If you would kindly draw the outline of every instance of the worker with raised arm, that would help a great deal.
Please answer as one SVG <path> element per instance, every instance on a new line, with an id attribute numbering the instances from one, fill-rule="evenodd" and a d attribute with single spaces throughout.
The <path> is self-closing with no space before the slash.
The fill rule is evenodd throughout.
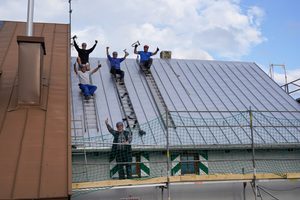
<path id="1" fill-rule="evenodd" d="M 126 169 L 127 179 L 131 179 L 132 177 L 131 163 L 132 161 L 132 149 L 130 144 L 132 140 L 132 136 L 131 132 L 128 131 L 123 129 L 123 122 L 119 122 L 116 124 L 117 130 L 114 130 L 108 123 L 108 117 L 105 121 L 105 123 L 109 132 L 113 135 L 114 139 L 113 138 L 112 153 L 113 157 L 116 157 L 116 160 L 118 164 L 118 167 L 119 179 L 125 179 L 124 168 L 125 165 Z"/>
<path id="2" fill-rule="evenodd" d="M 140 66 L 142 71 L 146 74 L 150 73 L 150 68 L 152 64 L 153 60 L 154 59 L 150 58 L 151 56 L 156 55 L 159 50 L 158 46 L 155 52 L 150 52 L 148 51 L 149 47 L 150 46 L 146 45 L 144 47 L 144 51 L 137 51 L 137 45 L 138 47 L 137 43 L 134 48 L 134 52 L 135 54 L 139 54 L 140 56 Z"/>
<path id="3" fill-rule="evenodd" d="M 74 46 L 78 53 L 77 61 L 80 67 L 82 67 L 82 65 L 86 65 L 87 69 L 88 72 L 90 69 L 89 59 L 89 55 L 95 48 L 98 42 L 99 41 L 95 40 L 95 43 L 92 48 L 88 49 L 86 49 L 87 45 L 86 43 L 82 43 L 82 48 L 79 48 L 77 43 L 76 42 L 76 36 L 75 36 L 72 38 L 74 42 Z"/>
<path id="4" fill-rule="evenodd" d="M 106 47 L 107 57 L 110 62 L 111 70 L 110 68 L 110 73 L 112 73 L 117 82 L 117 79 L 116 74 L 119 74 L 120 76 L 120 85 L 123 85 L 124 83 L 124 74 L 125 74 L 123 70 L 121 70 L 121 65 L 120 67 L 121 62 L 123 62 L 126 58 L 128 54 L 126 51 L 125 54 L 123 58 L 118 58 L 118 54 L 115 50 L 112 54 L 113 56 L 112 58 L 109 54 L 109 47 Z"/>
<path id="5" fill-rule="evenodd" d="M 87 68 L 86 66 L 82 66 L 80 71 L 77 70 L 76 65 L 74 65 L 74 70 L 77 75 L 78 75 L 80 84 L 78 84 L 80 89 L 81 89 L 85 96 L 85 100 L 89 100 L 92 95 L 93 97 L 95 90 L 96 92 L 97 86 L 93 85 L 90 84 L 90 76 L 96 72 L 98 71 L 101 66 L 101 64 L 99 64 L 97 68 L 96 68 L 92 71 L 87 72 Z"/>

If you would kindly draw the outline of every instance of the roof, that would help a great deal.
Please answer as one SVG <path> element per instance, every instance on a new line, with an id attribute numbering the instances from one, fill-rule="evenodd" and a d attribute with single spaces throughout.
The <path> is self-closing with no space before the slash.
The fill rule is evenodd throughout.
<path id="1" fill-rule="evenodd" d="M 245 126 L 250 124 L 249 110 L 264 112 L 253 112 L 254 120 L 254 126 L 273 126 L 257 128 L 254 131 L 256 143 L 266 144 L 299 143 L 300 133 L 300 105 L 271 79 L 259 66 L 252 62 L 206 61 L 200 60 L 160 59 L 154 58 L 151 71 L 160 91 L 169 110 L 176 111 L 171 113 L 177 129 L 169 129 L 171 136 L 170 145 L 204 145 L 251 144 L 251 134 L 250 128 Z M 141 72 L 135 59 L 126 59 L 120 66 L 125 72 L 125 83 L 139 122 L 147 134 L 141 138 L 136 132 L 132 144 L 165 145 L 166 141 L 164 126 L 159 121 L 160 115 L 157 110 L 144 76 Z M 122 119 L 122 111 L 113 81 L 109 72 L 110 68 L 105 58 L 90 58 L 91 69 L 95 68 L 100 60 L 102 66 L 99 71 L 92 75 L 92 82 L 98 87 L 96 94 L 98 113 L 100 120 L 100 126 L 99 131 L 92 129 L 87 129 L 84 136 L 91 141 L 103 143 L 112 142 L 112 137 L 108 132 L 104 122 L 107 117 L 113 126 Z M 83 116 L 82 101 L 77 78 L 74 72 L 71 72 L 72 119 L 78 119 Z M 71 58 L 71 71 L 75 62 L 75 58 Z M 294 126 L 294 128 L 281 128 L 275 126 Z M 207 126 L 212 127 L 178 127 L 181 126 Z M 236 126 L 238 127 L 214 127 L 224 125 Z M 199 111 L 197 112 L 177 112 L 179 111 Z M 73 135 L 79 134 L 73 131 Z"/>
<path id="2" fill-rule="evenodd" d="M 0 76 L 0 181 L 0 199 L 39 199 L 50 198 L 67 199 L 71 193 L 71 165 L 70 132 L 69 81 L 69 25 L 63 24 L 56 24 L 34 23 L 34 36 L 40 36 L 45 38 L 45 47 L 48 53 L 44 57 L 42 100 L 41 106 L 23 106 L 17 107 L 18 71 L 18 49 L 17 36 L 25 35 L 26 31 L 26 23 L 20 22 L 11 22 L 5 21 L 0 31 L 0 70 L 2 73 Z"/>

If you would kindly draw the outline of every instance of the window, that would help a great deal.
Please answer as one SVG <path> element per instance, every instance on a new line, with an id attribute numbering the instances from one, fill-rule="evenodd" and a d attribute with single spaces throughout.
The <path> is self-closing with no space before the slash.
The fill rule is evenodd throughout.
<path id="1" fill-rule="evenodd" d="M 199 174 L 199 162 L 192 162 L 194 161 L 198 161 L 199 159 L 197 154 L 184 154 L 186 155 L 181 155 L 181 173 L 182 175 L 187 174 Z M 185 161 L 190 161 L 188 162 L 183 162 Z"/>
<path id="2" fill-rule="evenodd" d="M 132 176 L 135 177 L 140 177 L 140 165 L 139 161 L 140 163 L 141 158 L 140 160 L 140 155 L 137 153 L 133 153 L 132 156 L 132 162 L 133 164 L 131 165 L 132 169 Z M 137 161 L 138 163 L 136 163 Z"/>

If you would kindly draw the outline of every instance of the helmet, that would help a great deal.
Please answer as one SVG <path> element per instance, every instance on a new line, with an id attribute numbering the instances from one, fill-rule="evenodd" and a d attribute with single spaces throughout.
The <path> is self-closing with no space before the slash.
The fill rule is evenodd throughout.
<path id="1" fill-rule="evenodd" d="M 114 50 L 113 55 L 117 55 L 119 54 L 115 51 Z"/>
<path id="2" fill-rule="evenodd" d="M 123 126 L 123 122 L 117 122 L 116 124 L 116 128 L 117 127 Z"/>
<path id="3" fill-rule="evenodd" d="M 149 46 L 147 45 L 145 45 L 144 48 L 149 48 Z"/>
<path id="4" fill-rule="evenodd" d="M 82 43 L 82 46 L 87 46 L 87 44 L 86 43 Z"/>

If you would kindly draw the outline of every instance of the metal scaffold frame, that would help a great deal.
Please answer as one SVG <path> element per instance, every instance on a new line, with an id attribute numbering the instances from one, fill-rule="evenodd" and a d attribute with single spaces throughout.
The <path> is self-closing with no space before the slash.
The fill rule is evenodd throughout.
<path id="1" fill-rule="evenodd" d="M 166 114 L 166 145 L 158 147 L 160 149 L 166 151 L 166 159 L 162 161 L 157 161 L 157 163 L 165 162 L 167 169 L 167 177 L 154 178 L 153 182 L 150 180 L 140 181 L 140 183 L 128 180 L 128 183 L 123 180 L 113 181 L 94 182 L 90 184 L 91 188 L 96 188 L 98 183 L 98 187 L 106 187 L 100 184 L 107 184 L 107 185 L 125 188 L 144 187 L 159 187 L 163 194 L 164 189 L 167 189 L 168 200 L 171 200 L 171 194 L 170 185 L 187 184 L 190 182 L 197 181 L 193 178 L 185 177 L 185 182 L 178 181 L 175 176 L 171 176 L 170 151 L 176 149 L 176 147 L 170 145 L 169 140 L 169 134 L 170 130 L 174 130 L 174 125 L 169 123 L 172 113 L 177 113 L 209 112 L 214 113 L 218 112 L 231 113 L 249 113 L 249 124 L 242 126 L 250 128 L 251 136 L 251 145 L 246 147 L 251 150 L 252 158 L 245 159 L 221 159 L 213 160 L 215 159 L 206 160 L 207 163 L 220 162 L 236 162 L 245 161 L 252 162 L 252 174 L 246 174 L 243 176 L 240 174 L 225 175 L 225 177 L 233 176 L 231 178 L 217 179 L 214 181 L 223 182 L 240 182 L 244 184 L 243 191 L 245 200 L 245 192 L 246 182 L 250 183 L 256 199 L 260 198 L 262 192 L 270 196 L 275 199 L 278 199 L 271 192 L 258 184 L 264 180 L 267 176 L 264 174 L 257 174 L 256 161 L 267 160 L 269 159 L 262 159 L 256 156 L 255 151 L 259 148 L 263 148 L 254 142 L 255 135 L 254 128 L 263 128 L 267 127 L 274 128 L 282 127 L 287 128 L 295 128 L 300 129 L 300 126 L 271 126 L 265 125 L 257 126 L 253 124 L 253 112 L 257 112 L 292 113 L 299 113 L 299 111 L 254 111 L 250 108 L 246 111 L 167 111 Z M 154 145 L 141 145 L 131 144 L 133 149 L 155 149 Z M 74 183 L 72 187 L 76 190 L 85 189 L 89 187 L 87 182 L 85 186 L 80 183 Z M 300 158 L 272 158 L 268 160 L 281 161 L 300 160 Z M 217 125 L 213 127 L 241 127 L 241 124 L 236 126 L 232 125 L 227 125 L 219 126 Z M 87 165 L 108 165 L 111 163 L 87 163 Z M 201 181 L 206 182 L 213 183 L 214 179 L 201 179 Z M 188 161 L 175 161 L 178 162 L 199 162 L 199 160 L 190 160 Z M 155 163 L 155 161 L 148 161 L 146 162 L 133 162 L 136 163 Z M 277 175 L 269 176 L 270 178 L 276 180 Z M 189 127 L 208 127 L 206 126 L 187 126 Z M 180 126 L 176 125 L 177 128 L 186 127 L 186 126 Z M 300 144 L 299 142 L 296 145 L 298 149 Z M 104 143 L 100 142 L 96 143 L 103 145 Z M 114 181 L 117 185 L 112 185 Z M 92 143 L 94 142 L 87 141 L 87 143 Z M 105 143 L 107 145 L 113 143 Z M 103 151 L 106 151 L 103 146 Z M 123 164 L 128 164 L 125 161 Z M 193 147 L 189 146 L 187 149 Z M 198 147 L 192 146 L 196 149 Z M 91 149 L 87 151 L 94 151 Z M 121 183 L 118 185 L 117 181 Z M 245 147 L 239 147 L 244 149 Z M 276 146 L 272 147 L 276 149 Z M 223 146 L 218 148 L 224 148 Z"/>

